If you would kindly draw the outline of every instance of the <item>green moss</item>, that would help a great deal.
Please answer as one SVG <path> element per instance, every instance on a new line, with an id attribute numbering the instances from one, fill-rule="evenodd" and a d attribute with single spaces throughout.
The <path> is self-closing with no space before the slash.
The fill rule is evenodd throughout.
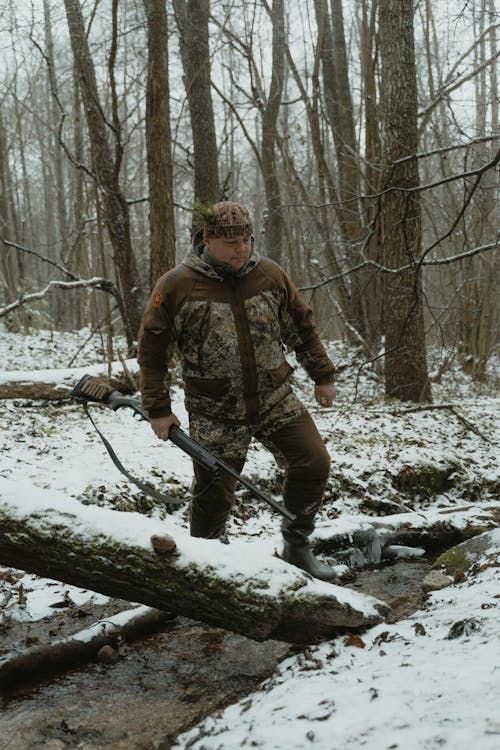
<path id="1" fill-rule="evenodd" d="M 463 531 L 463 536 L 465 540 L 478 536 L 491 530 L 490 527 L 482 526 L 477 526 L 467 525 Z"/>
<path id="2" fill-rule="evenodd" d="M 435 568 L 444 567 L 448 575 L 452 575 L 457 571 L 463 573 L 469 569 L 473 562 L 467 553 L 467 550 L 460 545 L 458 545 L 441 554 L 436 560 L 433 566 Z"/>
<path id="3" fill-rule="evenodd" d="M 413 465 L 405 465 L 401 470 L 393 479 L 393 483 L 396 488 L 407 495 L 413 496 L 418 495 L 426 497 L 441 493 L 451 488 L 455 482 L 457 473 L 460 467 L 457 464 L 451 463 L 444 464 L 421 463 Z"/>

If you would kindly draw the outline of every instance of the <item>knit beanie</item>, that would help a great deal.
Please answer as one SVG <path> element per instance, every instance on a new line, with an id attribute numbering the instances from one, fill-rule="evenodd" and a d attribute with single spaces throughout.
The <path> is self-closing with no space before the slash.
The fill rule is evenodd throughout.
<path id="1" fill-rule="evenodd" d="M 203 226 L 205 238 L 220 238 L 222 237 L 230 239 L 239 236 L 252 235 L 252 225 L 250 216 L 247 210 L 242 204 L 231 201 L 223 201 L 214 205 L 212 215 L 206 218 Z"/>

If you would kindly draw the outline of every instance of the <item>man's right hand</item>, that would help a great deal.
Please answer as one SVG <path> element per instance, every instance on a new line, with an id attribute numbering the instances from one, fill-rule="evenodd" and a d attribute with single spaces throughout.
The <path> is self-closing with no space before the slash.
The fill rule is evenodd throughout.
<path id="1" fill-rule="evenodd" d="M 160 439 L 165 441 L 168 440 L 170 427 L 173 425 L 180 426 L 180 422 L 175 414 L 171 413 L 170 415 L 164 417 L 154 418 L 151 419 L 151 426 L 156 436 Z"/>

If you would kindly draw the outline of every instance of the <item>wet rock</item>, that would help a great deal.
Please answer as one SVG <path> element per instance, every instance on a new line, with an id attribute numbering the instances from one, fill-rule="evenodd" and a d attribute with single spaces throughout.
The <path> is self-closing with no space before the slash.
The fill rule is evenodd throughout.
<path id="1" fill-rule="evenodd" d="M 424 577 L 430 570 L 430 562 L 419 558 L 404 560 L 399 560 L 392 564 L 383 566 L 379 569 L 369 569 L 356 572 L 355 581 L 346 583 L 349 588 L 361 590 L 387 602 L 391 608 L 391 615 L 387 618 L 387 622 L 393 622 L 412 613 L 422 605 L 423 595 L 421 584 Z"/>
<path id="2" fill-rule="evenodd" d="M 119 660 L 119 655 L 117 651 L 113 647 L 109 645 L 105 645 L 98 651 L 97 656 L 99 663 L 103 665 L 107 665 L 115 663 Z"/>
<path id="3" fill-rule="evenodd" d="M 422 582 L 422 587 L 425 593 L 429 593 L 428 592 L 441 590 L 448 587 L 452 584 L 452 580 L 449 577 L 438 571 L 430 571 L 425 577 Z"/>
<path id="4" fill-rule="evenodd" d="M 42 746 L 42 750 L 63 750 L 67 747 L 66 743 L 61 740 L 57 739 L 50 739 Z"/>

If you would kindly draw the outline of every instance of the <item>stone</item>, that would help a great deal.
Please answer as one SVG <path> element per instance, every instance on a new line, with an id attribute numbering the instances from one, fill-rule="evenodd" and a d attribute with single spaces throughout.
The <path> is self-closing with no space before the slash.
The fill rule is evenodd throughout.
<path id="1" fill-rule="evenodd" d="M 151 543 L 155 551 L 159 554 L 168 554 L 174 552 L 176 549 L 176 543 L 174 539 L 170 536 L 166 534 L 162 535 L 155 535 L 157 534 L 151 536 Z"/>
<path id="2" fill-rule="evenodd" d="M 119 655 L 115 649 L 109 645 L 105 645 L 98 651 L 97 656 L 99 663 L 106 665 L 109 664 L 115 663 L 119 660 Z"/>
<path id="3" fill-rule="evenodd" d="M 452 584 L 452 580 L 449 577 L 438 571 L 430 571 L 425 577 L 422 582 L 422 586 L 423 590 L 427 593 L 433 591 L 441 590 L 448 587 Z"/>
<path id="4" fill-rule="evenodd" d="M 457 572 L 464 573 L 470 569 L 477 561 L 488 554 L 490 554 L 498 561 L 499 555 L 500 529 L 495 529 L 488 532 L 482 533 L 467 540 L 449 549 L 440 555 L 436 560 L 434 564 L 434 568 L 444 567 L 449 575 L 456 575 Z"/>

